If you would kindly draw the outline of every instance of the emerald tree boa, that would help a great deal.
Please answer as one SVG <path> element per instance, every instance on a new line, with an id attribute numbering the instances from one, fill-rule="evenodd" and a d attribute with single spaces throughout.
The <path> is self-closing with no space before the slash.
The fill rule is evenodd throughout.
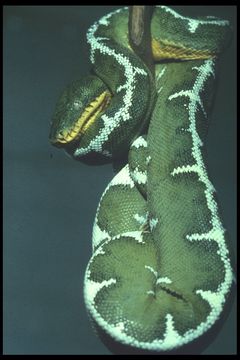
<path id="1" fill-rule="evenodd" d="M 120 9 L 103 17 L 90 28 L 87 34 L 87 40 L 90 46 L 90 57 L 93 67 L 93 74 L 76 81 L 66 88 L 57 104 L 51 127 L 50 140 L 53 145 L 64 148 L 73 158 L 89 163 L 103 162 L 118 159 L 128 153 L 128 161 L 112 180 L 103 193 L 97 209 L 93 230 L 93 253 L 86 270 L 84 285 L 84 296 L 87 309 L 98 326 L 120 343 L 147 350 L 162 351 L 175 349 L 199 337 L 212 327 L 221 314 L 230 291 L 233 277 L 229 253 L 226 245 L 225 230 L 220 219 L 214 187 L 209 178 L 204 160 L 203 148 L 214 89 L 215 75 L 218 57 L 228 44 L 231 34 L 228 22 L 212 17 L 193 19 L 187 18 L 164 6 L 156 6 L 151 24 L 152 48 L 155 64 L 155 78 L 129 45 L 128 34 L 128 8 Z"/>

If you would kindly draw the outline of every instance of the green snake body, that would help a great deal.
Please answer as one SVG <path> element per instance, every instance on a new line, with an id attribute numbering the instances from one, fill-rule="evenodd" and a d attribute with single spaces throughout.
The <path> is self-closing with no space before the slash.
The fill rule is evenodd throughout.
<path id="1" fill-rule="evenodd" d="M 215 190 L 209 179 L 203 157 L 202 150 L 207 128 L 207 115 L 211 106 L 214 82 L 216 57 L 225 47 L 229 37 L 229 28 L 226 21 L 213 18 L 195 20 L 183 17 L 167 7 L 156 7 L 152 22 L 152 37 L 163 46 L 173 46 L 175 55 L 179 51 L 182 62 L 171 59 L 156 64 L 155 81 L 148 69 L 129 47 L 127 30 L 128 9 L 121 9 L 102 18 L 89 29 L 87 36 L 91 49 L 91 59 L 96 74 L 106 85 L 112 97 L 110 104 L 106 109 L 78 140 L 66 145 L 66 149 L 73 157 L 85 160 L 97 155 L 115 158 L 129 150 L 129 161 L 108 185 L 101 198 L 97 211 L 93 229 L 93 254 L 87 267 L 84 283 L 84 295 L 87 308 L 96 323 L 107 333 L 119 342 L 138 348 L 158 351 L 174 349 L 190 342 L 205 333 L 219 318 L 230 290 L 233 276 L 223 227 L 218 212 Z M 77 90 L 68 89 L 60 100 L 55 114 L 50 137 L 56 143 L 57 133 L 72 129 L 71 107 L 76 113 L 76 104 L 83 103 L 80 84 L 74 85 Z M 98 88 L 103 87 L 100 81 L 89 78 L 85 81 L 83 95 L 87 94 L 86 85 L 94 83 L 94 94 L 98 95 Z M 204 54 L 203 58 L 185 61 L 186 53 Z M 67 100 L 72 104 L 66 109 Z"/>

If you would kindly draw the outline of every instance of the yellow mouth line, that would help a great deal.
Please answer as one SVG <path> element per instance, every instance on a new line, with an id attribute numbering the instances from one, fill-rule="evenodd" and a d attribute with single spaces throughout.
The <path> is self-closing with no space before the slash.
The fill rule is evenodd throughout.
<path id="1" fill-rule="evenodd" d="M 79 119 L 77 120 L 72 128 L 61 132 L 56 138 L 56 142 L 59 143 L 65 144 L 77 139 L 84 134 L 87 129 L 93 124 L 100 113 L 104 111 L 109 104 L 111 99 L 111 95 L 109 91 L 105 91 L 94 100 L 90 103 L 84 111 Z"/>
<path id="2" fill-rule="evenodd" d="M 215 56 L 216 55 L 207 50 L 198 50 L 190 48 L 187 48 L 181 45 L 182 46 L 176 46 L 176 44 L 170 42 L 157 40 L 153 38 L 152 43 L 152 50 L 153 56 L 156 61 L 167 59 L 189 60 L 207 59 Z"/>

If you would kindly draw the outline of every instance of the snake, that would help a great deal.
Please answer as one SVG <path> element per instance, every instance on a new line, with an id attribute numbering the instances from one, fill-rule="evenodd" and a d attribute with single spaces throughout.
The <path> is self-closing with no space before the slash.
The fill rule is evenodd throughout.
<path id="1" fill-rule="evenodd" d="M 171 351 L 191 342 L 206 333 L 220 318 L 230 293 L 234 275 L 224 227 L 220 217 L 215 187 L 209 178 L 205 161 L 204 146 L 213 102 L 219 58 L 231 40 L 231 27 L 228 21 L 211 16 L 192 18 L 184 16 L 167 6 L 156 6 L 151 21 L 151 45 L 154 62 L 154 74 L 132 48 L 129 41 L 128 26 L 129 8 L 121 8 L 104 16 L 90 27 L 87 33 L 92 69 L 90 74 L 74 81 L 65 88 L 56 105 L 49 136 L 51 144 L 66 151 L 72 158 L 90 164 L 102 164 L 126 157 L 126 161 L 107 186 L 98 204 L 92 232 L 93 251 L 87 266 L 84 279 L 84 297 L 87 310 L 93 320 L 106 334 L 119 343 L 135 348 L 150 351 Z"/>

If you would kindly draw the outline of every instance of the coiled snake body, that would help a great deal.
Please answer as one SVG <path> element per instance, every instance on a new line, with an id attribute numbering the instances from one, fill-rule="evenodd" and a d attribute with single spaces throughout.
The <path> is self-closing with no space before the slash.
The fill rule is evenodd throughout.
<path id="1" fill-rule="evenodd" d="M 202 149 L 207 127 L 207 115 L 211 105 L 215 73 L 216 58 L 226 46 L 230 37 L 228 22 L 211 17 L 197 20 L 183 17 L 168 7 L 160 6 L 155 9 L 151 25 L 153 55 L 156 62 L 156 76 L 154 80 L 148 68 L 131 49 L 128 42 L 128 9 L 121 9 L 102 18 L 89 29 L 87 39 L 91 49 L 91 60 L 95 74 L 75 82 L 65 90 L 57 105 L 51 128 L 50 139 L 54 145 L 62 147 L 75 158 L 89 162 L 120 157 L 129 150 L 128 162 L 109 184 L 103 194 L 97 210 L 93 231 L 93 254 L 87 267 L 84 284 L 85 301 L 88 311 L 99 326 L 117 341 L 134 347 L 157 351 L 174 349 L 197 338 L 208 330 L 220 316 L 232 282 L 232 272 L 229 255 L 225 240 L 225 231 L 219 217 L 214 187 L 209 179 L 203 159 Z"/>

